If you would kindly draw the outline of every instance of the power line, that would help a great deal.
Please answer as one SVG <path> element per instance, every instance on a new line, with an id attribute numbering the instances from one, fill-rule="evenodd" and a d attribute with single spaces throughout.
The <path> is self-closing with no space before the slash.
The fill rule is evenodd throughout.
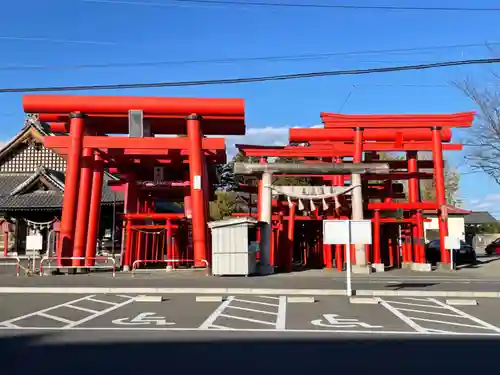
<path id="1" fill-rule="evenodd" d="M 66 44 L 76 44 L 99 45 L 104 45 L 108 46 L 111 45 L 115 45 L 118 43 L 112 42 L 103 41 L 81 40 L 74 40 L 54 39 L 50 38 L 32 37 L 27 37 L 5 36 L 0 36 L 0 40 L 22 41 L 35 42 L 63 43 Z"/>
<path id="2" fill-rule="evenodd" d="M 275 81 L 288 80 L 331 76 L 352 75 L 362 75 L 369 74 L 431 69 L 456 66 L 479 65 L 496 63 L 500 63 L 500 58 L 491 58 L 487 59 L 459 60 L 427 64 L 396 66 L 380 68 L 328 71 L 266 76 L 209 80 L 166 82 L 148 83 L 115 84 L 66 86 L 40 87 L 14 88 L 1 88 L 0 93 L 51 92 L 72 91 L 95 90 L 130 89 L 149 88 L 216 85 Z"/>
<path id="3" fill-rule="evenodd" d="M 342 52 L 322 53 L 297 54 L 293 55 L 256 56 L 240 57 L 220 59 L 178 60 L 164 61 L 152 61 L 125 63 L 80 64 L 74 65 L 35 65 L 21 66 L 17 65 L 11 66 L 0 66 L 0 71 L 52 70 L 80 70 L 84 69 L 117 68 L 150 67 L 168 65 L 187 65 L 212 64 L 270 61 L 293 61 L 302 60 L 325 59 L 335 57 L 343 57 L 367 55 L 388 54 L 411 54 L 444 50 L 472 48 L 500 45 L 500 42 L 494 41 L 493 42 L 477 43 L 445 45 L 407 48 L 379 49 Z"/>
<path id="4" fill-rule="evenodd" d="M 171 3 L 186 4 L 213 5 L 246 6 L 276 8 L 302 8 L 323 9 L 352 10 L 368 10 L 391 11 L 426 11 L 449 12 L 500 12 L 500 7 L 489 7 L 485 8 L 475 7 L 439 7 L 405 6 L 361 5 L 337 4 L 317 4 L 295 3 L 269 2 L 228 1 L 218 0 L 170 0 Z M 81 0 L 87 3 L 102 3 L 122 5 L 134 5 L 160 7 L 171 7 L 172 4 L 150 2 L 111 0 Z"/>

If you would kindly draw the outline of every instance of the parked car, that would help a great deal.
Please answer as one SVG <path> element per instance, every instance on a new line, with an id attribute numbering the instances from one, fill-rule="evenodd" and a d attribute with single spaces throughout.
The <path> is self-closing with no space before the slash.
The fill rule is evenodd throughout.
<path id="1" fill-rule="evenodd" d="M 114 244 L 113 246 L 113 241 L 111 238 L 107 238 L 105 237 L 98 241 L 98 249 L 101 250 L 105 250 L 120 249 L 121 245 L 120 241 L 117 239 L 115 239 Z"/>
<path id="2" fill-rule="evenodd" d="M 500 255 L 500 238 L 498 238 L 486 246 L 485 251 L 487 255 L 491 255 L 495 254 Z"/>
<path id="3" fill-rule="evenodd" d="M 460 241 L 461 244 L 460 249 L 455 249 L 453 252 L 453 259 L 455 264 L 468 264 L 476 262 L 476 254 L 474 248 L 468 244 L 464 241 Z M 435 264 L 441 261 L 440 244 L 440 239 L 428 242 L 425 247 L 427 260 L 432 264 Z"/>

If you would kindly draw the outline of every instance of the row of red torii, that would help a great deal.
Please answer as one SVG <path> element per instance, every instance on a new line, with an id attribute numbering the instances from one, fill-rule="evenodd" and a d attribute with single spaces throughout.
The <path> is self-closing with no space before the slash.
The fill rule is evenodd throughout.
<path id="1" fill-rule="evenodd" d="M 209 201 L 213 199 L 217 177 L 214 166 L 226 163 L 225 139 L 214 136 L 245 135 L 245 109 L 243 99 L 216 99 L 28 95 L 23 98 L 24 112 L 37 114 L 39 121 L 49 123 L 51 130 L 60 135 L 44 137 L 44 145 L 67 158 L 66 180 L 57 256 L 59 267 L 92 267 L 95 261 L 104 168 L 119 176 L 119 180 L 110 182 L 113 188 L 124 192 L 124 241 L 121 262 L 124 269 L 130 268 L 134 261 L 182 258 L 193 262 L 196 267 L 210 263 Z M 471 127 L 474 116 L 473 112 L 446 115 L 345 115 L 321 113 L 324 128 L 305 129 L 291 128 L 289 141 L 301 145 L 277 147 L 238 145 L 241 152 L 247 156 L 260 157 L 260 163 L 249 173 L 259 176 L 259 187 L 241 186 L 243 190 L 258 194 L 258 218 L 263 224 L 260 235 L 261 269 L 270 272 L 277 267 L 290 271 L 297 242 L 296 221 L 353 217 L 358 220 L 370 216 L 375 227 L 372 251 L 368 256 L 366 247 L 358 247 L 353 254 L 353 263 L 362 268 L 370 264 L 382 264 L 381 223 L 397 223 L 403 226 L 409 239 L 403 246 L 403 262 L 425 263 L 423 244 L 423 210 L 438 211 L 442 263 L 450 264 L 449 254 L 444 247 L 447 226 L 443 150 L 461 150 L 462 145 L 450 144 L 452 127 Z M 292 187 L 272 187 L 272 176 L 277 174 L 309 176 L 319 183 L 338 187 L 320 200 L 333 199 L 336 204 L 323 206 L 323 210 L 312 207 L 308 215 L 295 215 L 296 204 L 289 198 L 301 198 Z M 185 214 L 155 213 L 155 203 L 165 199 L 174 202 L 184 202 Z M 419 181 L 434 178 L 437 201 L 425 202 L 420 200 Z M 155 256 L 149 249 L 154 241 L 140 231 L 165 229 L 166 238 L 159 253 L 157 239 Z M 291 171 L 272 163 L 266 164 L 269 157 L 295 158 L 303 170 Z M 333 250 L 319 241 L 321 264 L 332 268 Z M 405 152 L 408 159 L 379 163 L 379 152 Z M 399 202 L 407 195 L 395 188 L 398 180 L 408 180 L 408 202 Z M 408 213 L 404 218 L 382 217 L 381 212 L 403 210 Z M 417 151 L 432 151 L 433 160 L 418 161 Z M 341 269 L 342 249 L 336 248 L 337 268 Z M 166 167 L 161 177 L 157 176 L 159 166 Z M 433 173 L 426 173 L 419 170 L 433 168 Z"/>

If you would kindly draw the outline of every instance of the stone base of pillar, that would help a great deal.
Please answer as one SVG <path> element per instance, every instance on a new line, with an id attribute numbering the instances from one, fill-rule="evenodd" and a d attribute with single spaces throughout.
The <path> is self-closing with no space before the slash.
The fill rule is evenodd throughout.
<path id="1" fill-rule="evenodd" d="M 413 269 L 413 267 L 415 263 L 411 262 L 402 262 L 401 267 L 403 269 Z"/>
<path id="2" fill-rule="evenodd" d="M 371 265 L 352 265 L 351 268 L 352 273 L 357 274 L 370 274 L 372 273 L 372 269 Z"/>
<path id="3" fill-rule="evenodd" d="M 374 271 L 378 273 L 383 272 L 385 272 L 385 264 L 379 263 L 374 263 L 370 265 Z"/>
<path id="4" fill-rule="evenodd" d="M 61 267 L 57 269 L 57 273 L 60 274 L 75 275 L 77 273 L 77 269 L 75 268 L 71 268 Z"/>
<path id="5" fill-rule="evenodd" d="M 274 267 L 271 265 L 267 265 L 259 264 L 257 268 L 257 274 L 262 275 L 270 275 L 274 273 Z"/>
<path id="6" fill-rule="evenodd" d="M 447 263 L 443 263 L 439 262 L 438 264 L 437 262 L 437 269 L 440 270 L 448 271 L 452 271 L 454 270 L 451 264 Z"/>
<path id="7" fill-rule="evenodd" d="M 432 267 L 431 264 L 427 263 L 413 263 L 411 269 L 411 270 L 415 271 L 424 272 L 430 272 L 432 271 Z"/>
<path id="8" fill-rule="evenodd" d="M 123 271 L 125 272 L 129 272 L 130 271 L 130 267 L 128 265 L 124 265 L 123 267 Z"/>

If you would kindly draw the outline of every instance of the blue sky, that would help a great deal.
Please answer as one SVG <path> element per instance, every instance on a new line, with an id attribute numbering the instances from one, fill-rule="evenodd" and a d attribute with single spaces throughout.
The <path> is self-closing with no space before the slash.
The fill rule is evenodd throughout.
<path id="1" fill-rule="evenodd" d="M 498 27 L 500 13 L 391 11 L 262 8 L 256 7 L 183 5 L 167 0 L 148 1 L 167 6 L 149 6 L 87 2 L 79 0 L 17 0 L 3 3 L 0 26 L 0 87 L 21 87 L 191 80 L 265 75 L 327 70 L 378 67 L 467 58 L 490 57 L 494 53 L 483 46 L 472 48 L 450 48 L 415 53 L 356 54 L 317 59 L 298 59 L 228 63 L 206 63 L 88 69 L 20 69 L 29 66 L 72 66 L 84 64 L 107 64 L 164 61 L 206 60 L 266 56 L 336 53 L 359 51 L 500 42 Z M 320 78 L 280 82 L 200 87 L 105 91 L 105 95 L 195 96 L 204 97 L 241 97 L 246 99 L 248 135 L 244 141 L 251 143 L 279 143 L 285 141 L 287 128 L 291 126 L 311 126 L 319 123 L 319 112 L 326 111 L 352 113 L 443 113 L 473 110 L 474 106 L 458 89 L 448 86 L 450 82 L 472 78 L 479 84 L 491 83 L 492 65 L 361 76 Z M 461 194 L 468 208 L 487 209 L 499 216 L 500 187 L 485 175 L 468 173 L 463 167 Z M 392 0 L 322 1 L 300 0 L 305 3 L 373 5 L 495 7 L 499 1 L 491 0 Z M 10 139 L 22 126 L 21 94 L 0 94 L 0 140 Z M 447 157 L 457 166 L 464 166 L 463 154 L 456 153 Z M 462 135 L 456 132 L 455 139 Z"/>

